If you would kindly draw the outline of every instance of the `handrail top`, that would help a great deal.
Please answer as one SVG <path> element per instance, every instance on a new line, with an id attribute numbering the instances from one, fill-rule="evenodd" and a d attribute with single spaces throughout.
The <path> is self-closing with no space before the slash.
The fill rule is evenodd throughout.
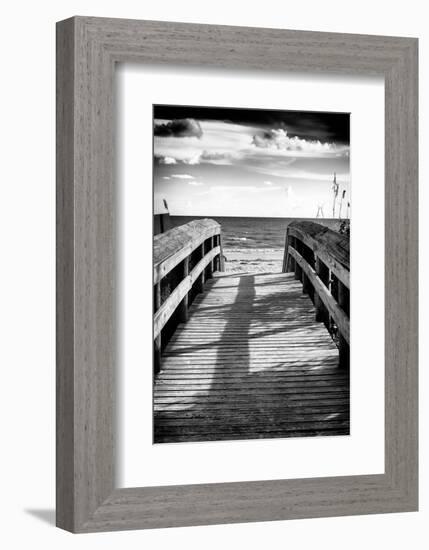
<path id="1" fill-rule="evenodd" d="M 349 237 L 332 230 L 326 226 L 310 221 L 293 221 L 288 226 L 288 231 L 298 237 L 303 239 L 304 243 L 317 253 L 318 251 L 327 254 L 349 271 L 350 269 L 350 241 Z"/>
<path id="2" fill-rule="evenodd" d="M 220 233 L 221 227 L 219 223 L 212 219 L 206 218 L 204 219 L 194 220 L 183 225 L 175 227 L 163 233 L 154 236 L 153 243 L 153 264 L 155 269 L 168 259 L 176 254 L 186 247 L 190 245 L 192 249 L 197 246 L 204 240 L 209 237 Z"/>

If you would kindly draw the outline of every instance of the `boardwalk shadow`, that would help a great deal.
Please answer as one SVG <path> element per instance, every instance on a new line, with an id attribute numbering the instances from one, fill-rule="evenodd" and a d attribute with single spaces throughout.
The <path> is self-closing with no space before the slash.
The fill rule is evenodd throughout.
<path id="1" fill-rule="evenodd" d="M 173 399 L 155 415 L 155 442 L 203 441 L 349 434 L 349 410 L 348 375 L 338 369 L 338 358 L 335 352 L 324 353 L 321 346 L 320 329 L 313 323 L 309 325 L 299 308 L 301 296 L 295 297 L 289 305 L 276 282 L 262 282 L 259 274 L 240 276 L 238 285 L 220 286 L 226 290 L 238 289 L 232 304 L 204 307 L 205 311 L 226 321 L 220 336 L 199 344 L 186 345 L 175 351 L 177 357 L 197 353 L 202 365 L 207 365 L 208 360 L 204 355 L 215 358 L 203 373 L 201 366 L 197 369 L 203 381 L 191 379 L 194 389 L 188 393 L 186 402 L 181 398 Z M 302 345 L 292 358 L 289 351 L 303 338 L 308 344 L 308 350 L 302 356 Z M 284 315 L 287 308 L 288 319 L 297 319 L 285 327 Z M 269 354 L 270 360 L 266 361 L 265 354 Z M 289 347 L 284 346 L 285 337 Z M 265 339 L 263 344 L 257 339 Z"/>

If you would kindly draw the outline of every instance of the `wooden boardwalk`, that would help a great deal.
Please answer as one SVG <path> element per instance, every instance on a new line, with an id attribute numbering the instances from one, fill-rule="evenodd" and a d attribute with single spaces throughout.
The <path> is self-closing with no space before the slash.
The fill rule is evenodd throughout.
<path id="1" fill-rule="evenodd" d="M 338 351 L 323 323 L 315 322 L 315 310 L 310 298 L 302 292 L 302 284 L 290 273 L 240 275 L 219 274 L 207 282 L 204 293 L 198 295 L 190 309 L 188 323 L 179 325 L 163 353 L 162 368 L 155 381 L 154 394 L 154 439 L 155 443 L 166 442 L 197 441 L 329 435 L 349 434 L 349 371 L 338 366 Z"/>

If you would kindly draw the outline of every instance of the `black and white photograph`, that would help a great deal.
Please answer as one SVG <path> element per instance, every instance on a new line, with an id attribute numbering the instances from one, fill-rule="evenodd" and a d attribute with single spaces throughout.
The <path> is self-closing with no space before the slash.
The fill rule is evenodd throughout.
<path id="1" fill-rule="evenodd" d="M 333 436 L 350 435 L 350 224 L 352 204 L 350 168 L 350 113 L 171 105 L 153 105 L 153 339 L 153 443 L 172 443 Z"/>
<path id="2" fill-rule="evenodd" d="M 95 0 L 64 2 L 22 0 L 3 4 L 2 166 L 1 257 L 2 472 L 1 549 L 56 550 L 260 550 L 283 545 L 293 550 L 370 550 L 376 545 L 392 550 L 425 550 L 429 520 L 429 485 L 425 480 L 429 451 L 424 422 L 429 415 L 429 402 L 424 393 L 429 350 L 424 337 L 429 327 L 429 246 L 428 183 L 429 110 L 421 99 L 429 95 L 429 28 L 425 2 L 277 2 Z"/>

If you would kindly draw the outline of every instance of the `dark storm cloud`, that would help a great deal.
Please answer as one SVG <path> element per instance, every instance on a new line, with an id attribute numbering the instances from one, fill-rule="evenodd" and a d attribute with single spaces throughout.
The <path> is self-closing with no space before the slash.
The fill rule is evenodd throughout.
<path id="1" fill-rule="evenodd" d="M 154 118 L 159 118 L 171 120 L 191 118 L 196 121 L 201 120 L 214 120 L 256 127 L 262 130 L 283 129 L 290 135 L 296 136 L 302 139 L 328 141 L 348 145 L 350 140 L 349 113 L 321 112 L 250 109 L 182 106 L 156 105 L 154 109 Z"/>
<path id="2" fill-rule="evenodd" d="M 155 123 L 154 130 L 154 135 L 161 137 L 194 137 L 201 138 L 203 134 L 200 123 L 196 120 L 192 118 L 173 119 L 169 122 L 160 124 Z M 155 118 L 165 118 L 163 117 L 159 117 L 155 115 Z"/>

